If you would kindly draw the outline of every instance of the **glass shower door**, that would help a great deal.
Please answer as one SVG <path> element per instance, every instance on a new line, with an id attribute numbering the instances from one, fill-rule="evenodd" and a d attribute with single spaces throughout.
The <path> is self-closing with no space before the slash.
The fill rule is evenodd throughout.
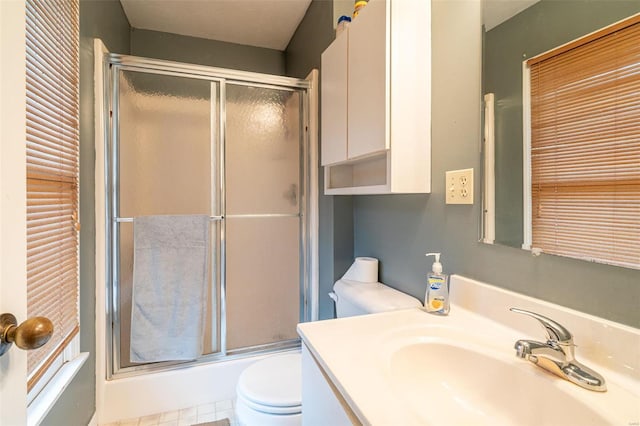
<path id="1" fill-rule="evenodd" d="M 211 217 L 210 264 L 203 340 L 204 352 L 198 360 L 208 361 L 260 351 L 295 347 L 299 343 L 296 324 L 309 318 L 306 306 L 308 240 L 305 215 L 307 182 L 305 116 L 306 90 L 304 86 L 230 81 L 229 76 L 184 74 L 125 65 L 113 65 L 111 83 L 113 113 L 110 126 L 108 205 L 109 216 L 108 239 L 110 247 L 110 302 L 112 374 L 125 374 L 170 368 L 177 360 L 155 363 L 131 362 L 131 342 L 134 254 L 134 218 L 142 216 L 177 215 L 206 215 Z M 170 302 L 148 298 L 153 307 Z"/>
<path id="2" fill-rule="evenodd" d="M 226 83 L 225 165 L 225 185 L 226 305 L 226 343 L 228 351 L 261 346 L 289 340 L 297 339 L 296 325 L 303 318 L 304 250 L 301 208 L 302 144 L 302 91 Z"/>
<path id="3" fill-rule="evenodd" d="M 119 348 L 119 368 L 130 367 L 130 344 L 133 280 L 133 217 L 154 215 L 220 215 L 218 135 L 219 121 L 219 83 L 205 80 L 122 70 L 116 74 L 119 93 L 117 113 L 118 135 L 113 154 L 117 167 L 115 171 L 113 208 L 115 217 L 114 278 L 117 282 L 114 295 L 116 341 Z M 211 221 L 211 254 L 208 299 L 204 335 L 204 353 L 214 353 L 220 351 L 219 267 L 220 225 L 218 221 Z"/>

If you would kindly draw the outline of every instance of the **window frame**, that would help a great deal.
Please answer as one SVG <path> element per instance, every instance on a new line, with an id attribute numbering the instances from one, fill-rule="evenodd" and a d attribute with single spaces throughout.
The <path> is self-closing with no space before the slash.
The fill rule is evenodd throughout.
<path id="1" fill-rule="evenodd" d="M 36 26 L 39 20 L 31 21 L 31 16 L 39 17 L 29 5 L 28 0 L 23 3 L 25 24 L 25 38 L 26 62 L 25 75 L 34 87 L 26 86 L 25 100 L 34 99 L 39 108 L 37 116 L 33 116 L 35 107 L 27 107 L 24 114 L 33 114 L 26 122 L 27 138 L 24 143 L 35 143 L 29 137 L 29 130 L 39 132 L 46 131 L 49 127 L 48 117 L 55 114 L 60 107 L 60 103 L 52 103 L 40 95 L 40 88 L 33 83 L 34 79 L 38 79 L 58 91 L 65 90 L 61 84 L 76 84 L 75 91 L 69 92 L 78 97 L 72 100 L 77 103 L 75 109 L 74 143 L 77 150 L 74 157 L 76 174 L 73 183 L 75 202 L 72 218 L 76 224 L 75 233 L 75 287 L 77 296 L 75 300 L 74 321 L 76 326 L 54 347 L 49 350 L 46 357 L 39 361 L 28 374 L 27 378 L 28 387 L 26 403 L 27 409 L 27 423 L 36 425 L 41 422 L 89 357 L 89 352 L 80 353 L 80 319 L 81 309 L 79 301 L 80 283 L 79 268 L 80 238 L 77 224 L 80 213 L 79 198 L 79 150 L 80 146 L 79 125 L 80 116 L 79 107 L 80 52 L 79 39 L 79 1 L 73 0 L 77 4 L 69 6 L 72 15 L 78 20 L 70 23 L 72 36 L 77 36 L 77 40 L 71 42 L 72 50 L 76 50 L 76 64 L 68 70 L 60 71 L 65 76 L 54 74 L 54 78 L 64 78 L 64 80 L 45 80 L 50 77 L 40 77 L 36 72 L 42 72 L 39 67 L 30 68 L 28 63 L 42 63 L 41 53 L 48 58 L 45 49 L 46 42 L 34 44 L 33 37 L 43 40 L 51 40 L 47 35 L 56 30 L 52 23 L 57 21 L 59 15 L 55 12 L 54 19 L 47 15 L 48 28 Z M 44 136 L 45 141 L 62 140 L 69 136 L 63 137 L 55 133 L 59 136 Z M 25 167 L 36 157 L 27 155 Z M 60 57 L 62 49 L 52 55 Z M 64 146 L 62 142 L 50 146 Z M 48 88 L 45 94 L 49 94 L 52 89 Z M 44 151 L 37 150 L 38 156 Z M 57 182 L 56 178 L 47 182 Z M 27 181 L 31 178 L 27 172 Z M 67 80 L 70 73 L 72 80 Z M 30 124 L 31 119 L 36 125 Z M 54 43 L 49 46 L 59 46 Z M 56 85 L 60 81 L 66 82 Z M 63 18 L 60 22 L 66 22 Z"/>
<path id="2" fill-rule="evenodd" d="M 522 95 L 523 103 L 523 190 L 523 213 L 524 219 L 522 248 L 526 250 L 532 250 L 532 235 L 533 231 L 532 226 L 532 192 L 531 147 L 531 80 L 530 69 L 527 61 L 523 61 L 522 65 L 523 85 L 523 91 Z"/>

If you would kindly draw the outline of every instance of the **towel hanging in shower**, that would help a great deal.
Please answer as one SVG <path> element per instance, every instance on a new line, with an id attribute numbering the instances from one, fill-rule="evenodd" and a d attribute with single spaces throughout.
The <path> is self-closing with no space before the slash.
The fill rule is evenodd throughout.
<path id="1" fill-rule="evenodd" d="M 209 216 L 192 215 L 188 216 L 147 216 L 134 218 L 134 254 L 130 357 L 131 362 L 140 363 L 176 360 L 192 360 L 199 357 L 203 350 L 203 334 L 207 295 L 210 224 Z"/>

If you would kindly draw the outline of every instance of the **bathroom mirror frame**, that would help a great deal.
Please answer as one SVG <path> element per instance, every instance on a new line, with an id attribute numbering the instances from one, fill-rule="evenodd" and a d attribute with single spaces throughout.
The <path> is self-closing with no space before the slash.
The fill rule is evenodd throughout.
<path id="1" fill-rule="evenodd" d="M 501 245 L 529 250 L 525 243 L 525 219 L 528 204 L 524 186 L 527 163 L 523 138 L 526 124 L 523 109 L 523 85 L 524 61 L 615 23 L 640 13 L 640 3 L 632 1 L 608 2 L 604 0 L 595 1 L 577 0 L 540 0 L 519 10 L 515 10 L 510 17 L 487 29 L 483 26 L 482 95 L 483 99 L 482 133 L 483 137 L 481 161 L 482 185 L 482 203 L 479 233 L 479 242 Z M 492 0 L 483 0 L 484 14 L 488 11 L 500 1 Z M 495 22 L 491 16 L 485 15 L 484 22 Z M 486 155 L 491 151 L 495 155 Z"/>

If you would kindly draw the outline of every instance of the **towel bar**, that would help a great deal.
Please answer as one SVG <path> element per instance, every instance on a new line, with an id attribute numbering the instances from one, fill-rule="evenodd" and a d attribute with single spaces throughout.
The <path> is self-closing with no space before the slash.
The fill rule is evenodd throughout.
<path id="1" fill-rule="evenodd" d="M 301 217 L 302 215 L 298 213 L 294 213 L 290 214 L 243 214 L 220 216 L 210 216 L 211 221 L 217 221 L 222 220 L 226 218 L 258 218 L 281 217 Z M 134 218 L 132 217 L 117 217 L 112 220 L 118 223 L 122 223 L 133 222 Z"/>
<path id="2" fill-rule="evenodd" d="M 114 218 L 114 221 L 120 223 L 133 222 L 134 218 L 132 217 L 120 217 L 118 218 Z M 210 219 L 214 221 L 221 220 L 225 217 L 223 216 L 210 216 Z"/>

